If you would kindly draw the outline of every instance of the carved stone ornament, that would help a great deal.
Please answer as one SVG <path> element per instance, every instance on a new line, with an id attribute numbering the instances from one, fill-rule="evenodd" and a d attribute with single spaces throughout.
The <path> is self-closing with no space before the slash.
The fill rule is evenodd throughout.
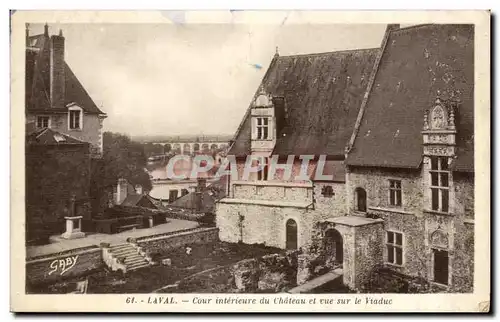
<path id="1" fill-rule="evenodd" d="M 253 106 L 256 107 L 270 107 L 272 104 L 272 100 L 271 96 L 267 93 L 265 91 L 263 87 L 261 87 L 259 93 L 254 102 Z"/>
<path id="2" fill-rule="evenodd" d="M 430 244 L 433 246 L 441 248 L 448 248 L 448 234 L 443 231 L 439 229 L 433 232 L 430 236 Z"/>
<path id="3" fill-rule="evenodd" d="M 439 99 L 438 99 L 435 106 L 432 110 L 431 115 L 431 128 L 434 129 L 445 129 L 448 124 L 448 122 L 445 109 L 443 107 L 440 103 Z"/>

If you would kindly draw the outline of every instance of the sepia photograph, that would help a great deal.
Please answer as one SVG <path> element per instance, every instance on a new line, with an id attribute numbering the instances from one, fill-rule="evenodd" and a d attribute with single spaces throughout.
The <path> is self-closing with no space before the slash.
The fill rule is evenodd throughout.
<path id="1" fill-rule="evenodd" d="M 11 258 L 24 271 L 22 285 L 15 291 L 30 296 L 79 294 L 121 296 L 117 304 L 162 304 L 161 310 L 192 310 L 191 306 L 241 305 L 262 304 L 288 309 L 294 305 L 322 305 L 321 310 L 336 310 L 341 304 L 390 307 L 396 300 L 390 296 L 403 294 L 451 297 L 482 295 L 470 306 L 489 311 L 489 293 L 477 284 L 489 287 L 489 201 L 478 207 L 478 197 L 489 197 L 489 144 L 489 102 L 476 97 L 489 87 L 489 77 L 478 83 L 478 52 L 490 50 L 478 48 L 478 39 L 489 36 L 489 13 L 479 12 L 482 30 L 473 22 L 396 19 L 372 21 L 300 23 L 307 13 L 296 11 L 278 16 L 271 24 L 258 12 L 253 21 L 190 22 L 188 12 L 164 11 L 157 14 L 166 21 L 75 21 L 24 15 L 19 11 L 14 14 L 17 49 L 11 53 L 23 78 L 16 78 L 18 103 L 13 105 L 19 151 L 17 196 L 24 201 L 11 227 L 17 232 L 10 248 L 22 250 Z M 224 14 L 237 20 L 238 11 Z M 478 116 L 487 121 L 478 128 Z"/>

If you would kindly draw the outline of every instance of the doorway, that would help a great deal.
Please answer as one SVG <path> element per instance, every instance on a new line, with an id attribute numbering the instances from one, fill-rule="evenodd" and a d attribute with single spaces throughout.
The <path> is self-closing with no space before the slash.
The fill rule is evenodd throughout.
<path id="1" fill-rule="evenodd" d="M 330 229 L 325 232 L 324 243 L 325 241 L 325 251 L 326 255 L 331 257 L 335 264 L 342 265 L 343 261 L 343 240 L 341 234 L 335 229 Z"/>
<path id="2" fill-rule="evenodd" d="M 449 269 L 449 256 L 447 251 L 435 249 L 433 250 L 434 264 L 434 282 L 445 285 L 448 285 Z"/>

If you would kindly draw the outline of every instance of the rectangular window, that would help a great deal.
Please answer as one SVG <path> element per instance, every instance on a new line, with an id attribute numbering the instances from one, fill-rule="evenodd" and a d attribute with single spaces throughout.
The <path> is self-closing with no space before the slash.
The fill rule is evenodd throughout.
<path id="1" fill-rule="evenodd" d="M 266 117 L 258 117 L 257 120 L 257 139 L 264 140 L 269 138 L 269 119 Z"/>
<path id="2" fill-rule="evenodd" d="M 430 172 L 431 190 L 431 204 L 432 210 L 443 212 L 449 212 L 449 177 L 450 173 L 448 170 L 448 161 L 446 157 L 431 157 L 431 168 Z"/>
<path id="3" fill-rule="evenodd" d="M 387 261 L 388 263 L 402 266 L 403 262 L 403 238 L 402 233 L 395 232 L 391 231 L 387 231 L 386 234 Z"/>
<path id="4" fill-rule="evenodd" d="M 69 125 L 70 129 L 81 129 L 81 124 L 80 119 L 81 115 L 81 111 L 77 110 L 70 110 L 69 113 L 70 113 L 69 117 L 70 115 Z"/>
<path id="5" fill-rule="evenodd" d="M 48 128 L 49 126 L 49 120 L 50 120 L 49 116 L 39 116 L 38 115 L 36 124 L 37 128 Z"/>
<path id="6" fill-rule="evenodd" d="M 401 180 L 389 180 L 389 186 L 390 184 L 389 193 L 389 202 L 391 206 L 399 206 L 399 208 L 402 204 L 402 197 Z"/>
<path id="7" fill-rule="evenodd" d="M 448 252 L 446 251 L 434 249 L 433 251 L 434 263 L 434 282 L 445 285 L 448 285 L 449 266 L 449 261 Z"/>

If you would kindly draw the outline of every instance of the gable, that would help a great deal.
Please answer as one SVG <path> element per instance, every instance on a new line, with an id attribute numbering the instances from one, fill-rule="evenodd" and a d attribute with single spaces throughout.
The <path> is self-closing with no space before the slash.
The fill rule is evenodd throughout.
<path id="1" fill-rule="evenodd" d="M 277 135 L 277 140 L 273 153 L 278 155 L 303 154 L 323 154 L 335 156 L 343 156 L 345 146 L 352 133 L 362 99 L 379 49 L 363 49 L 328 53 L 292 56 L 275 56 L 260 86 L 264 91 L 274 96 L 284 97 L 286 111 L 283 129 Z M 229 153 L 238 156 L 250 155 L 251 131 L 251 124 L 248 111 L 237 133 Z"/>
<path id="2" fill-rule="evenodd" d="M 49 43 L 44 35 L 30 36 L 30 43 L 32 47 L 26 49 L 25 74 L 25 106 L 27 111 L 33 111 L 46 110 L 49 112 L 62 112 L 66 110 L 52 108 L 50 102 L 50 85 L 48 81 L 49 57 L 48 59 L 49 51 L 48 47 Z M 75 103 L 82 107 L 85 113 L 94 114 L 104 114 L 97 106 L 71 69 L 67 63 L 65 63 L 65 104 Z"/>

